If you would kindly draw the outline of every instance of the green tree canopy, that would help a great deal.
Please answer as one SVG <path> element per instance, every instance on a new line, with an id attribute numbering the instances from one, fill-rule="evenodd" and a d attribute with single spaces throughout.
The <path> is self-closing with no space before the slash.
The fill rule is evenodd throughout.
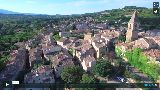
<path id="1" fill-rule="evenodd" d="M 11 57 L 8 55 L 0 55 L 0 72 L 5 66 L 5 62 Z"/>
<path id="2" fill-rule="evenodd" d="M 93 71 L 96 75 L 104 77 L 110 75 L 112 70 L 112 65 L 110 64 L 111 63 L 106 60 L 102 59 L 102 60 L 97 61 L 96 65 L 94 66 Z"/>
<path id="3" fill-rule="evenodd" d="M 94 78 L 95 77 L 87 74 L 83 74 L 82 77 L 81 83 L 95 83 L 96 81 L 96 79 Z"/>
<path id="4" fill-rule="evenodd" d="M 126 41 L 126 37 L 124 35 L 120 35 L 118 38 L 119 41 L 124 42 Z"/>
<path id="5" fill-rule="evenodd" d="M 142 71 L 144 73 L 148 75 L 149 77 L 150 78 L 154 80 L 155 80 L 159 79 L 160 75 L 159 68 L 160 68 L 159 64 L 152 62 L 150 62 L 154 60 L 150 60 L 147 56 L 143 54 L 141 49 L 137 48 L 135 48 L 135 49 L 131 51 L 127 51 L 125 54 L 125 56 L 128 60 L 130 64 Z"/>
<path id="6" fill-rule="evenodd" d="M 60 38 L 59 34 L 55 34 L 54 36 L 53 34 L 53 39 L 57 40 L 56 41 L 60 39 L 61 37 Z"/>
<path id="7" fill-rule="evenodd" d="M 80 83 L 85 84 L 91 84 L 96 83 L 96 80 L 94 76 L 86 74 L 83 74 L 82 77 L 82 81 L 81 79 Z M 96 90 L 96 88 L 78 88 L 75 90 Z"/>
<path id="8" fill-rule="evenodd" d="M 84 72 L 82 68 L 78 66 L 71 66 L 69 67 L 65 67 L 62 72 L 61 75 L 62 80 L 63 80 L 68 83 L 79 83 L 82 77 L 83 73 Z"/>

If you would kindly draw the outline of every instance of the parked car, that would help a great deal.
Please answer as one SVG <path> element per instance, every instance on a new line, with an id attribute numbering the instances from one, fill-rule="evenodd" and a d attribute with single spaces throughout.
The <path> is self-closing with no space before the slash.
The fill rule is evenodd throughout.
<path id="1" fill-rule="evenodd" d="M 117 78 L 120 82 L 127 83 L 127 79 L 123 77 L 117 77 Z"/>

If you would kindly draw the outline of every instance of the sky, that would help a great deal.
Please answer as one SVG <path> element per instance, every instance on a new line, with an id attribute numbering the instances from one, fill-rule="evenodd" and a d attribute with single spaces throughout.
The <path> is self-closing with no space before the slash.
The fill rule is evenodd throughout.
<path id="1" fill-rule="evenodd" d="M 153 1 L 160 1 L 158 0 L 0 0 L 0 9 L 3 9 L 16 12 L 27 13 L 44 14 L 52 15 L 59 14 L 63 15 L 78 14 L 90 13 L 113 9 L 122 8 L 125 6 L 131 6 L 129 5 L 144 7 L 152 8 L 153 4 Z"/>

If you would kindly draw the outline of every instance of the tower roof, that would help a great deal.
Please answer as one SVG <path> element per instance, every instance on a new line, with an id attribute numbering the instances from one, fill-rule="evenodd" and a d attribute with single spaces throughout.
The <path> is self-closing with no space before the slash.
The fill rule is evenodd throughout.
<path id="1" fill-rule="evenodd" d="M 130 23 L 138 22 L 138 20 L 137 11 L 135 11 L 132 16 L 129 22 Z"/>

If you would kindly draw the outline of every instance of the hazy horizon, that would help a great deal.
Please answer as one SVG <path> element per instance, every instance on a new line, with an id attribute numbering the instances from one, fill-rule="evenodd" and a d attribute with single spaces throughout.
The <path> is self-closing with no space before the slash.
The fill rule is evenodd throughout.
<path id="1" fill-rule="evenodd" d="M 132 6 L 143 7 L 152 8 L 153 4 L 153 0 L 118 0 L 57 0 L 22 0 L 0 0 L 0 9 L 3 9 L 16 12 L 22 13 L 26 13 L 43 14 L 53 15 L 58 14 L 64 15 L 79 14 L 90 13 L 113 9 L 122 8 L 125 6 Z M 157 1 L 159 0 L 154 0 L 154 2 Z"/>

